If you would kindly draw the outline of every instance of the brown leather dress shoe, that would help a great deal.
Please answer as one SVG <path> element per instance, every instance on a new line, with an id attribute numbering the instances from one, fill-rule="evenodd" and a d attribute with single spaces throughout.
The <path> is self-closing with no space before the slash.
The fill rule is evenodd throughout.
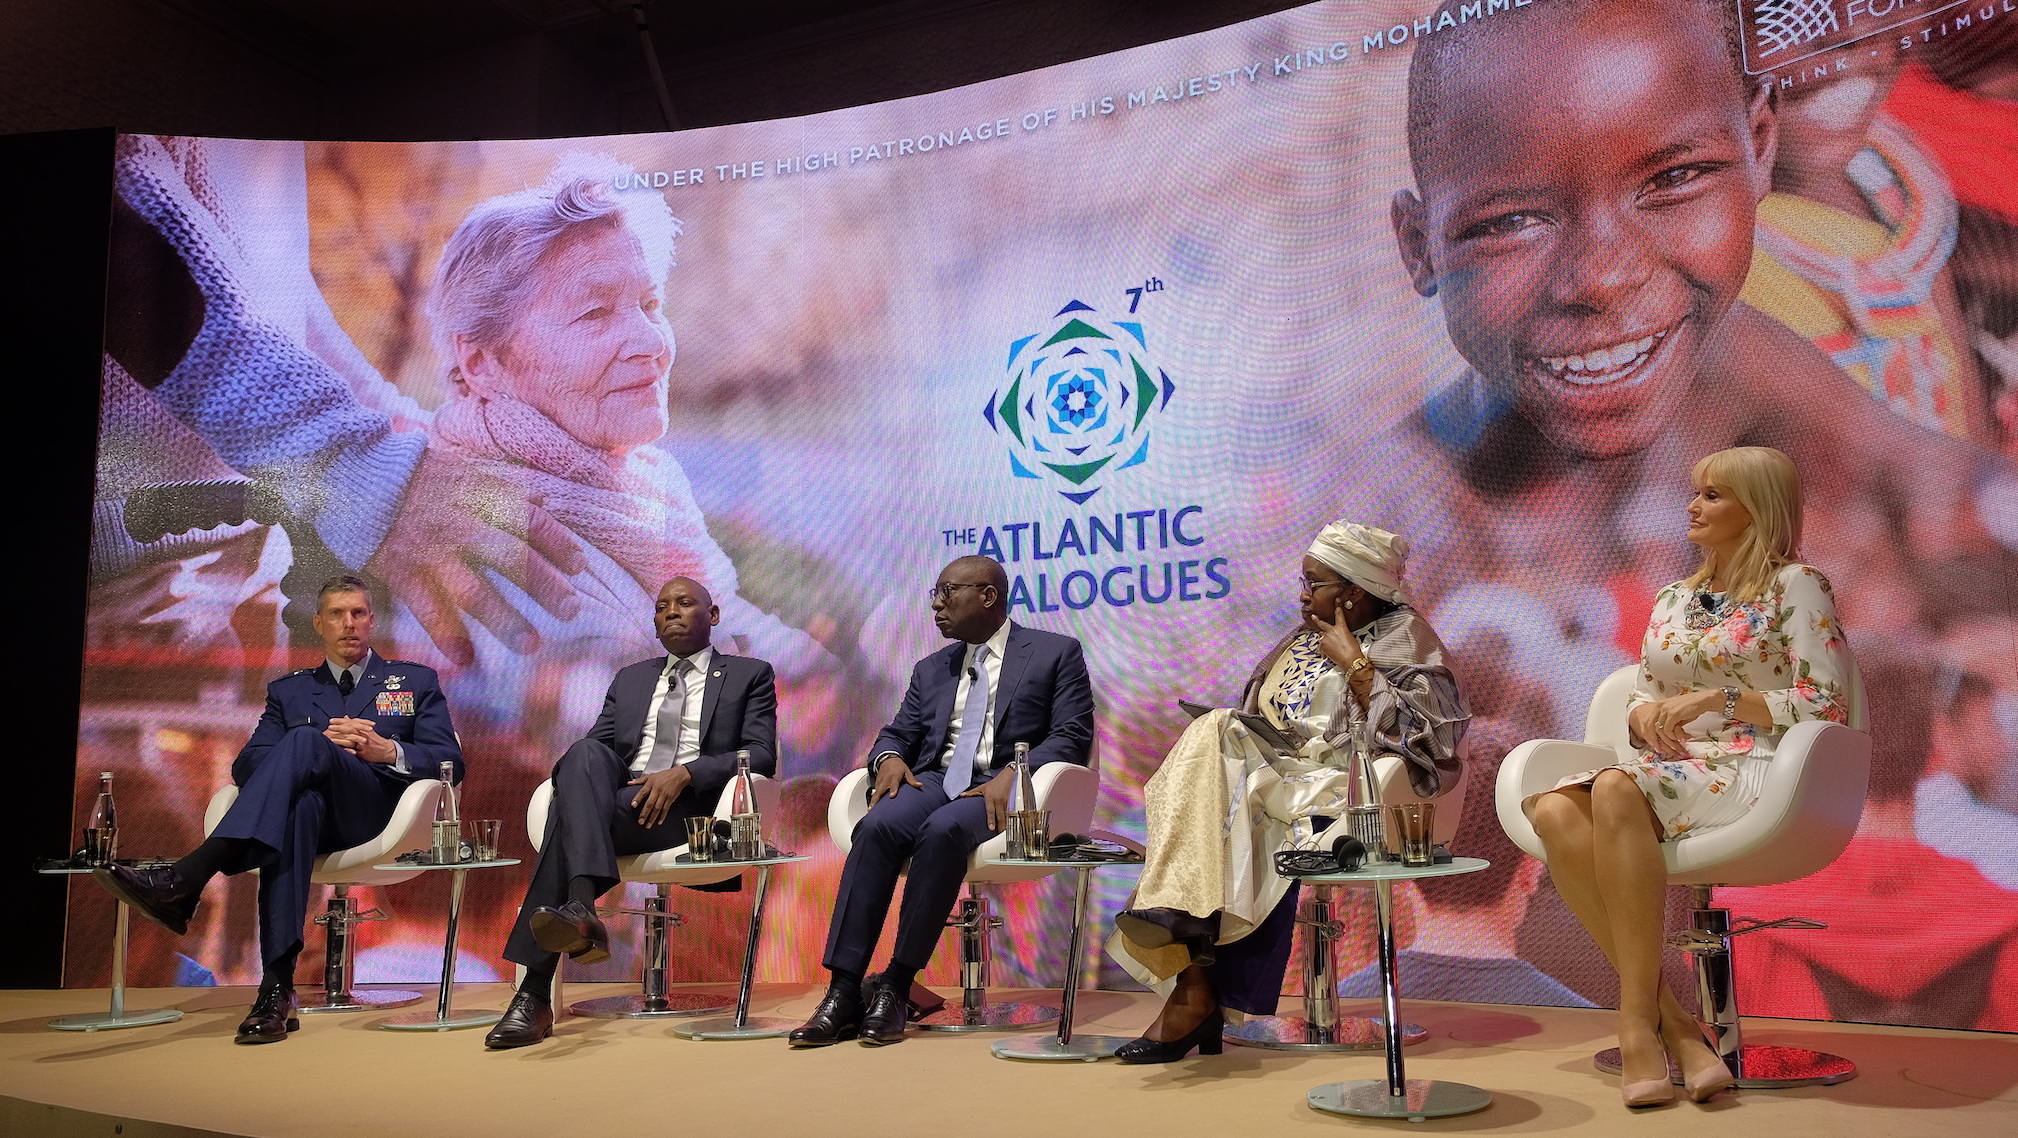
<path id="1" fill-rule="evenodd" d="M 238 1027 L 234 1042 L 241 1044 L 261 1044 L 282 1041 L 292 1032 L 299 1029 L 298 1003 L 294 989 L 275 983 L 263 983 L 247 1016 Z"/>
<path id="2" fill-rule="evenodd" d="M 862 1025 L 864 1006 L 861 993 L 850 986 L 829 988 L 808 1021 L 790 1032 L 788 1038 L 789 1046 L 796 1049 L 826 1046 L 857 1037 Z"/>
<path id="3" fill-rule="evenodd" d="M 199 900 L 200 892 L 182 894 L 172 869 L 137 869 L 116 865 L 95 871 L 91 874 L 102 886 L 141 915 L 178 936 L 185 935 Z"/>
<path id="4" fill-rule="evenodd" d="M 487 1049 L 510 1049 L 537 1044 L 552 1035 L 554 1017 L 549 1003 L 527 992 L 520 991 L 515 993 L 497 1025 L 485 1036 L 484 1044 Z"/>
<path id="5" fill-rule="evenodd" d="M 544 906 L 536 909 L 530 919 L 530 930 L 537 944 L 546 951 L 565 954 L 578 963 L 586 965 L 599 963 L 609 959 L 609 935 L 606 925 L 592 910 L 575 901 L 570 901 L 557 908 Z"/>
<path id="6" fill-rule="evenodd" d="M 865 985 L 866 1004 L 861 1023 L 860 1040 L 864 1045 L 882 1046 L 900 1042 L 905 1036 L 909 1018 L 909 1009 L 905 993 L 898 991 L 879 975 Z"/>

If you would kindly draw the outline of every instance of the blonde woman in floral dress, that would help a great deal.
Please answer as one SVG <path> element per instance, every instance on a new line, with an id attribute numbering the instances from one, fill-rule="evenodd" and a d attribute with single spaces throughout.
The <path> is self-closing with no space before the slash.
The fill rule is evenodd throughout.
<path id="1" fill-rule="evenodd" d="M 1621 1094 L 1628 1106 L 1658 1105 L 1675 1097 L 1667 1072 L 1670 1057 L 1681 1068 L 1691 1099 L 1704 1102 L 1735 1081 L 1660 976 L 1666 867 L 1659 845 L 1726 825 L 1752 807 L 1777 741 L 1791 725 L 1805 720 L 1847 721 L 1850 660 L 1826 577 L 1794 559 L 1801 523 L 1799 476 L 1787 455 L 1767 447 L 1738 447 L 1706 456 L 1691 472 L 1695 492 L 1687 508 L 1688 539 L 1703 551 L 1699 570 L 1659 593 L 1643 643 L 1642 665 L 1627 717 L 1637 759 L 1571 776 L 1526 802 L 1558 891 L 1620 975 Z"/>

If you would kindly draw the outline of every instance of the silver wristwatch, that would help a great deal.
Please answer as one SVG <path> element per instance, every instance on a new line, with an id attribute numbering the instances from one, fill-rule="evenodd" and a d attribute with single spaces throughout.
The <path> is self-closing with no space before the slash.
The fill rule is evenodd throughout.
<path id="1" fill-rule="evenodd" d="M 1727 686 L 1721 689 L 1725 699 L 1723 713 L 1726 722 L 1736 722 L 1735 714 L 1740 694 L 1739 688 Z"/>

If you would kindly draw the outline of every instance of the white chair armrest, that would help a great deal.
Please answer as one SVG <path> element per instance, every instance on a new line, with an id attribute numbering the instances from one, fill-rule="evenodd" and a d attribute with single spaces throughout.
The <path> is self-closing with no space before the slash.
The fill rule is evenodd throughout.
<path id="1" fill-rule="evenodd" d="M 1630 761 L 1638 752 L 1631 744 L 1627 719 L 1627 706 L 1638 680 L 1638 665 L 1627 665 L 1613 671 L 1600 684 L 1594 693 L 1588 708 L 1584 742 L 1610 748 L 1619 758 L 1592 766 L 1610 765 L 1612 761 Z"/>
<path id="2" fill-rule="evenodd" d="M 1769 762 L 1758 800 L 1736 822 L 1712 831 L 1663 844 L 1671 883 L 1742 886 L 1784 883 L 1802 878 L 1823 869 L 1839 855 L 1854 835 L 1861 815 L 1869 777 L 1871 745 L 1868 735 L 1834 723 L 1811 721 L 1794 725 L 1784 735 Z"/>
<path id="3" fill-rule="evenodd" d="M 868 770 L 859 767 L 842 778 L 836 786 L 830 798 L 828 813 L 830 838 L 844 855 L 851 849 L 853 830 L 867 811 Z"/>
<path id="4" fill-rule="evenodd" d="M 1032 790 L 1039 808 L 1050 812 L 1050 833 L 1055 834 L 1085 834 L 1091 823 L 1099 792 L 1099 777 L 1093 770 L 1066 762 L 1053 762 L 1037 767 L 1031 774 Z M 973 883 L 995 883 L 1028 881 L 1050 876 L 1055 870 L 1046 868 L 1034 869 L 996 863 L 1007 855 L 1007 830 L 984 841 L 970 856 L 966 880 Z"/>
<path id="5" fill-rule="evenodd" d="M 689 843 L 682 841 L 677 845 L 662 850 L 620 857 L 619 875 L 624 881 L 663 882 L 687 885 L 709 884 L 739 876 L 744 870 L 733 865 L 707 865 L 681 864 L 676 859 L 689 852 Z M 781 783 L 753 772 L 752 781 L 766 838 L 773 837 L 781 809 Z M 724 821 L 731 816 L 734 804 L 734 779 L 724 789 L 715 804 L 713 817 Z"/>
<path id="6" fill-rule="evenodd" d="M 205 837 L 209 836 L 221 822 L 224 815 L 235 802 L 240 789 L 234 784 L 228 783 L 218 789 L 209 801 L 205 811 L 202 830 Z"/>
<path id="7" fill-rule="evenodd" d="M 390 861 L 406 850 L 429 847 L 432 840 L 431 830 L 437 801 L 440 795 L 440 782 L 435 779 L 420 779 L 406 785 L 385 827 L 373 838 L 356 846 L 319 857 L 311 880 L 326 884 L 387 884 L 416 876 L 420 871 L 373 871 L 371 865 Z"/>
<path id="8" fill-rule="evenodd" d="M 1548 790 L 1562 778 L 1581 771 L 1610 765 L 1616 761 L 1616 752 L 1610 746 L 1561 740 L 1531 740 L 1515 748 L 1502 762 L 1494 790 L 1496 811 L 1501 826 L 1516 845 L 1533 857 L 1545 859 L 1544 847 L 1522 809 L 1526 797 Z"/>
<path id="9" fill-rule="evenodd" d="M 538 785 L 529 800 L 526 811 L 526 824 L 529 841 L 535 852 L 542 851 L 551 805 L 555 791 L 552 781 L 548 778 Z"/>

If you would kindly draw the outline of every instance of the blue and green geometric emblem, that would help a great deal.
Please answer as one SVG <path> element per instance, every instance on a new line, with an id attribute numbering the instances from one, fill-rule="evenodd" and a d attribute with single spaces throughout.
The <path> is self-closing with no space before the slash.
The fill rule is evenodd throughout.
<path id="1" fill-rule="evenodd" d="M 1140 464 L 1148 458 L 1150 423 L 1167 405 L 1176 388 L 1170 377 L 1150 360 L 1141 323 L 1105 320 L 1089 305 L 1074 299 L 1054 315 L 1051 327 L 1018 339 L 1010 346 L 1006 384 L 994 392 L 983 409 L 984 418 L 1008 443 L 1011 472 L 1018 478 L 1044 480 L 1077 505 L 1097 495 L 1109 474 Z"/>

